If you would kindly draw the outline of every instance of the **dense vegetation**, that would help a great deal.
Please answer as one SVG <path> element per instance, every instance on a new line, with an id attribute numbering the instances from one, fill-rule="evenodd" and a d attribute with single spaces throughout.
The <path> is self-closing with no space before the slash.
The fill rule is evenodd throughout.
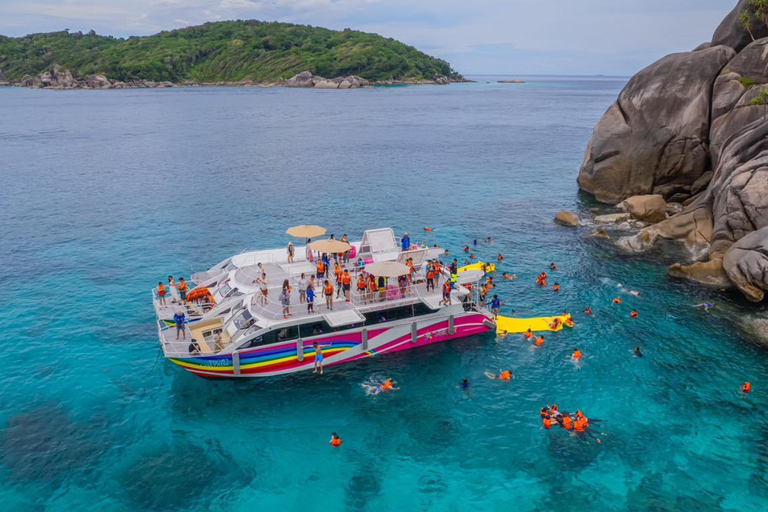
<path id="1" fill-rule="evenodd" d="M 112 79 L 126 80 L 137 79 L 160 81 L 238 81 L 242 80 L 271 81 L 288 78 L 304 70 L 329 78 L 353 74 L 371 80 L 432 78 L 436 74 L 451 76 L 456 74 L 447 62 L 427 55 L 393 39 L 353 30 L 335 31 L 309 26 L 250 20 L 217 22 L 160 33 L 150 36 L 124 39 L 98 35 L 92 31 L 86 34 L 67 31 L 37 34 L 16 38 L 0 36 L 0 68 L 9 80 L 20 80 L 24 74 L 34 76 L 48 70 L 56 63 L 71 71 L 78 78 L 90 74 L 103 74 Z"/>

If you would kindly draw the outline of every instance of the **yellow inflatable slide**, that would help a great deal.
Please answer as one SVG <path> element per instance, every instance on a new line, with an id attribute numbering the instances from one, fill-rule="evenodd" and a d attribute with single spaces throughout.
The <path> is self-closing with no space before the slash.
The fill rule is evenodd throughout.
<path id="1" fill-rule="evenodd" d="M 516 318 L 506 317 L 499 315 L 496 320 L 497 333 L 501 334 L 505 332 L 510 333 L 523 333 L 530 328 L 533 332 L 544 331 L 560 331 L 563 327 L 563 323 L 570 315 L 527 318 Z M 560 318 L 561 322 L 556 329 L 552 329 L 550 325 L 556 318 Z"/>
<path id="2" fill-rule="evenodd" d="M 477 261 L 479 262 L 457 268 L 457 273 L 461 273 L 467 271 L 471 271 L 475 270 L 487 272 L 491 272 L 495 271 L 495 264 L 488 263 L 488 264 L 481 262 L 483 261 Z M 482 267 L 485 266 L 485 269 Z"/>

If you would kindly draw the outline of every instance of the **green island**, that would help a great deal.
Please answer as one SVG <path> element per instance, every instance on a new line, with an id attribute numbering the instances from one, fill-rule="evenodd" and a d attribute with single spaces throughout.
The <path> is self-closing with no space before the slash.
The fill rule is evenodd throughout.
<path id="1" fill-rule="evenodd" d="M 71 72 L 76 78 L 100 74 L 109 79 L 128 82 L 139 80 L 176 83 L 187 82 L 279 82 L 305 71 L 324 77 L 358 76 L 370 82 L 432 80 L 436 77 L 443 77 L 452 81 L 463 79 L 446 61 L 428 55 L 409 45 L 375 34 L 347 29 L 337 31 L 311 26 L 252 20 L 207 23 L 142 37 L 119 38 L 99 35 L 92 31 L 87 33 L 64 31 L 15 37 L 0 36 L 0 76 L 11 82 L 19 82 L 26 76 L 36 76 L 49 71 L 56 65 Z"/>

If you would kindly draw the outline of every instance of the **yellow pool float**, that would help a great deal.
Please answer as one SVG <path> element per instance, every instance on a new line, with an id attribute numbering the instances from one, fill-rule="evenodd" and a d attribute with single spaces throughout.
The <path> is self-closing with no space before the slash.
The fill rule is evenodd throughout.
<path id="1" fill-rule="evenodd" d="M 532 332 L 547 331 L 560 331 L 563 327 L 563 323 L 570 315 L 549 316 L 545 317 L 517 318 L 506 317 L 499 315 L 496 320 L 497 333 L 501 334 L 505 332 L 510 333 L 524 333 L 530 328 Z M 556 318 L 560 318 L 561 322 L 556 329 L 552 329 L 550 325 Z"/>
<path id="2" fill-rule="evenodd" d="M 489 263 L 484 263 L 481 261 L 477 261 L 479 262 L 457 268 L 457 273 L 460 273 L 468 271 L 473 271 L 475 270 L 480 271 L 491 272 L 495 271 L 495 264 Z M 484 271 L 483 266 L 486 266 Z"/>

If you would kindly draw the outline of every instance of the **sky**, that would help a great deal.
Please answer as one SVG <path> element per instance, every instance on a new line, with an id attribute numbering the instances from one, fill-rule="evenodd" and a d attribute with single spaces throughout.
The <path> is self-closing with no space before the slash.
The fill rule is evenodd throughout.
<path id="1" fill-rule="evenodd" d="M 451 63 L 455 70 L 466 75 L 499 74 L 631 75 L 668 53 L 687 51 L 708 40 L 721 20 L 735 6 L 736 0 L 321 0 L 0 0 L 0 35 L 15 36 L 66 29 L 117 36 L 145 35 L 210 21 L 241 19 L 290 22 L 337 29 L 350 28 L 392 37 Z"/>

